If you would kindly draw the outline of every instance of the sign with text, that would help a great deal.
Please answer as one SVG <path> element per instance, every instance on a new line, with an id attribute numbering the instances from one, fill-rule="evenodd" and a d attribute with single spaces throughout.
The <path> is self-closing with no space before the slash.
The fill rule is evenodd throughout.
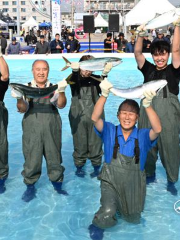
<path id="1" fill-rule="evenodd" d="M 61 35 L 61 11 L 60 7 L 61 3 L 61 0 L 51 0 L 52 8 L 52 36 L 55 37 L 55 34 L 58 33 Z"/>

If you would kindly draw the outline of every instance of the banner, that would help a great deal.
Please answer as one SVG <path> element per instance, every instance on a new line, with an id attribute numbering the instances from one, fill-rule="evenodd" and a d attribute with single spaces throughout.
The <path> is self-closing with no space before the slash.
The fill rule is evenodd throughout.
<path id="1" fill-rule="evenodd" d="M 55 37 L 55 34 L 58 33 L 59 33 L 61 37 L 61 10 L 60 8 L 61 0 L 51 0 L 51 4 L 52 14 L 51 13 L 52 19 L 52 37 Z"/>

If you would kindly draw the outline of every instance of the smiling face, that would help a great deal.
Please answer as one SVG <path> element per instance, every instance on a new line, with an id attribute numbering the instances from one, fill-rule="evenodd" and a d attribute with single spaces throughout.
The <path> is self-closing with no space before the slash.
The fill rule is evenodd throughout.
<path id="1" fill-rule="evenodd" d="M 157 52 L 152 55 L 154 63 L 155 63 L 157 69 L 159 70 L 164 69 L 167 65 L 168 60 L 169 56 L 169 53 L 164 50 L 163 52 Z"/>
<path id="2" fill-rule="evenodd" d="M 39 87 L 44 87 L 44 86 L 47 81 L 49 71 L 49 67 L 47 63 L 44 61 L 38 60 L 40 61 L 36 61 L 33 66 L 32 72 L 33 72 L 34 79 Z"/>
<path id="3" fill-rule="evenodd" d="M 123 131 L 130 132 L 131 132 L 136 123 L 138 119 L 138 114 L 133 112 L 122 110 L 119 113 L 118 118 L 121 125 Z"/>

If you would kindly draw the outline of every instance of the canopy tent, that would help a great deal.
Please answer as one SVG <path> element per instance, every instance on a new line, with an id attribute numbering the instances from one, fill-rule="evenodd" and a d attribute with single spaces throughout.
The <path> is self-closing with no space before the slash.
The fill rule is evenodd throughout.
<path id="1" fill-rule="evenodd" d="M 100 13 L 98 13 L 97 17 L 95 19 L 95 27 L 108 27 L 108 22 L 102 17 Z"/>
<path id="2" fill-rule="evenodd" d="M 0 21 L 0 26 L 6 26 L 9 25 L 5 22 L 1 20 Z"/>
<path id="3" fill-rule="evenodd" d="M 125 19 L 126 26 L 133 25 L 139 25 L 143 24 L 152 19 L 158 14 L 162 14 L 163 13 L 171 10 L 175 8 L 168 0 L 150 0 L 152 1 L 146 0 L 141 0 L 131 11 L 126 14 Z"/>
<path id="4" fill-rule="evenodd" d="M 30 27 L 28 28 L 38 27 L 38 24 L 32 16 L 23 24 L 22 23 L 22 27 Z"/>
<path id="5" fill-rule="evenodd" d="M 50 27 L 50 24 L 46 22 L 42 22 L 44 23 L 40 23 L 39 26 L 40 27 Z"/>

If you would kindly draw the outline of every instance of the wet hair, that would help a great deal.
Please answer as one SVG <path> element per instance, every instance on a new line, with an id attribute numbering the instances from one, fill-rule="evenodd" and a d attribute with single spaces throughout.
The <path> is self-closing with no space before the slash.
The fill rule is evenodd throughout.
<path id="1" fill-rule="evenodd" d="M 46 64 L 48 68 L 49 71 L 49 63 L 45 60 L 37 59 L 39 60 L 35 60 L 32 65 L 32 71 L 34 67 L 37 62 L 42 62 L 46 63 Z"/>
<path id="2" fill-rule="evenodd" d="M 85 55 L 81 57 L 79 61 L 79 62 L 91 59 L 93 59 L 95 58 L 91 55 Z"/>
<path id="3" fill-rule="evenodd" d="M 126 111 L 133 112 L 139 115 L 139 113 L 140 109 L 138 104 L 135 100 L 129 99 L 127 99 L 123 101 L 120 105 L 118 109 L 117 115 L 119 115 L 120 111 Z"/>
<path id="4" fill-rule="evenodd" d="M 166 41 L 162 40 L 164 41 L 157 41 L 151 44 L 150 51 L 152 55 L 160 53 L 164 53 L 165 50 L 167 53 L 170 53 L 170 44 Z"/>
<path id="5" fill-rule="evenodd" d="M 112 33 L 107 33 L 107 37 L 112 37 Z"/>

